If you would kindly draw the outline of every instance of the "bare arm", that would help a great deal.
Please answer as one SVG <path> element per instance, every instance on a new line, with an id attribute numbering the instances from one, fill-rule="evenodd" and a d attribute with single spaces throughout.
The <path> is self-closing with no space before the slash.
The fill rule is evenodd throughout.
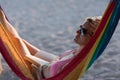
<path id="1" fill-rule="evenodd" d="M 46 60 L 50 62 L 53 60 L 58 59 L 56 58 L 60 58 L 57 56 L 44 51 L 40 52 L 42 51 L 40 50 L 36 47 L 32 45 L 20 37 L 18 33 L 15 29 L 7 20 L 2 10 L 0 10 L 0 21 L 5 27 L 7 29 L 11 35 L 18 39 L 22 47 L 25 47 L 26 50 L 28 51 L 29 49 L 30 54 L 42 59 Z M 39 52 L 39 53 L 38 54 L 38 52 Z M 23 49 L 24 49 L 24 48 L 23 48 Z M 28 50 L 27 50 L 27 49 L 28 49 Z"/>
<path id="2" fill-rule="evenodd" d="M 45 51 L 41 50 L 27 42 L 28 41 L 23 40 L 27 47 L 31 53 L 33 55 L 41 59 L 45 60 L 49 62 L 51 62 L 55 60 L 59 59 L 59 56 L 49 53 Z"/>
<path id="3" fill-rule="evenodd" d="M 23 38 L 23 41 L 31 53 L 33 55 L 34 55 L 39 51 L 41 50 L 31 44 L 25 40 Z"/>
<path id="4" fill-rule="evenodd" d="M 30 62 L 31 63 L 36 65 L 37 66 L 41 66 L 45 64 L 46 64 L 50 63 L 44 60 L 31 55 L 27 55 L 23 57 L 25 58 L 24 59 Z"/>

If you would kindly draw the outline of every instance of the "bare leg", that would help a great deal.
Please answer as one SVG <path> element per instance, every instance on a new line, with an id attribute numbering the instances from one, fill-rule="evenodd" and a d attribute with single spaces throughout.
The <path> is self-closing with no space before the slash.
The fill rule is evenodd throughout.
<path id="1" fill-rule="evenodd" d="M 33 55 L 39 58 L 41 58 L 50 62 L 53 60 L 58 59 L 56 58 L 60 58 L 57 56 L 44 51 L 44 54 L 43 51 L 41 51 L 36 47 L 32 45 L 20 37 L 18 33 L 15 29 L 7 20 L 2 10 L 0 10 L 0 21 L 8 30 L 11 35 L 15 37 L 19 40 L 20 40 L 20 42 L 24 48 L 25 49 L 28 49 L 31 55 Z M 26 47 L 27 47 L 28 48 L 26 48 Z M 27 52 L 28 52 L 28 51 L 27 50 Z M 39 53 L 38 54 L 38 52 L 39 52 Z M 41 52 L 42 52 L 42 53 L 41 54 Z"/>
<path id="2" fill-rule="evenodd" d="M 4 14 L 2 10 L 0 10 L 0 22 L 6 27 L 7 27 L 8 30 L 10 34 L 17 38 L 22 39 L 19 35 L 15 28 L 9 23 Z M 26 45 L 30 51 L 33 55 L 38 51 L 40 50 L 29 43 L 27 41 L 23 40 L 23 41 Z"/>
<path id="3" fill-rule="evenodd" d="M 3 11 L 0 9 L 0 22 L 5 28 L 8 32 L 11 37 L 12 35 L 14 39 L 15 37 L 15 39 L 18 43 L 20 46 L 19 46 L 22 50 L 24 54 L 30 54 L 30 53 L 26 46 L 22 40 L 17 32 L 7 20 L 5 16 Z"/>
<path id="4" fill-rule="evenodd" d="M 7 20 L 5 16 L 3 11 L 0 9 L 0 21 L 8 30 L 12 35 L 18 38 L 20 38 L 20 37 L 17 32 L 13 27 Z"/>
<path id="5" fill-rule="evenodd" d="M 9 31 L 7 32 L 11 35 L 9 36 L 13 36 L 13 38 L 17 41 L 17 45 L 18 44 L 20 49 L 23 49 L 21 50 L 24 55 L 25 53 L 25 55 L 30 57 L 34 59 L 34 61 L 38 61 L 38 59 L 40 63 L 40 61 L 44 63 L 45 61 L 37 58 L 31 55 L 28 49 L 23 41 L 22 37 L 21 39 L 20 37 L 16 30 L 15 29 L 7 20 L 2 10 L 0 10 L 0 21 L 4 27 Z"/>

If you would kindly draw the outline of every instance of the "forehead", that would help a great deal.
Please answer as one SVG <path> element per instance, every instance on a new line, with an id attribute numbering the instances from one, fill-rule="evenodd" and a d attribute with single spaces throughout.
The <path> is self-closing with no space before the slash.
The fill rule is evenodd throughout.
<path id="1" fill-rule="evenodd" d="M 84 28 L 90 29 L 91 27 L 90 23 L 89 22 L 85 22 L 83 25 L 83 29 Z"/>

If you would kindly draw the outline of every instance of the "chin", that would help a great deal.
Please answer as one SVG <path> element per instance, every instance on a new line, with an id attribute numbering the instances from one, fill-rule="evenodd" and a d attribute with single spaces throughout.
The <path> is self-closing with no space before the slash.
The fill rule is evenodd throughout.
<path id="1" fill-rule="evenodd" d="M 75 37 L 74 40 L 75 43 L 77 41 Z"/>
<path id="2" fill-rule="evenodd" d="M 74 39 L 74 42 L 78 44 L 77 39 Z"/>

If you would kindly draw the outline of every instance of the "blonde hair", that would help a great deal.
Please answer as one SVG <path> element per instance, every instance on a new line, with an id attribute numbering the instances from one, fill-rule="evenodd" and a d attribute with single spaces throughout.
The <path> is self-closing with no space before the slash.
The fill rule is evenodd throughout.
<path id="1" fill-rule="evenodd" d="M 98 26 L 100 22 L 102 17 L 100 16 L 96 17 L 87 17 L 86 20 L 87 21 L 91 24 L 92 24 L 93 27 L 97 27 L 97 24 Z"/>
<path id="2" fill-rule="evenodd" d="M 97 16 L 93 17 L 87 17 L 85 20 L 85 22 L 89 23 L 89 24 L 91 28 L 91 32 L 93 33 L 97 30 L 96 29 L 100 23 L 102 18 L 102 16 Z"/>

